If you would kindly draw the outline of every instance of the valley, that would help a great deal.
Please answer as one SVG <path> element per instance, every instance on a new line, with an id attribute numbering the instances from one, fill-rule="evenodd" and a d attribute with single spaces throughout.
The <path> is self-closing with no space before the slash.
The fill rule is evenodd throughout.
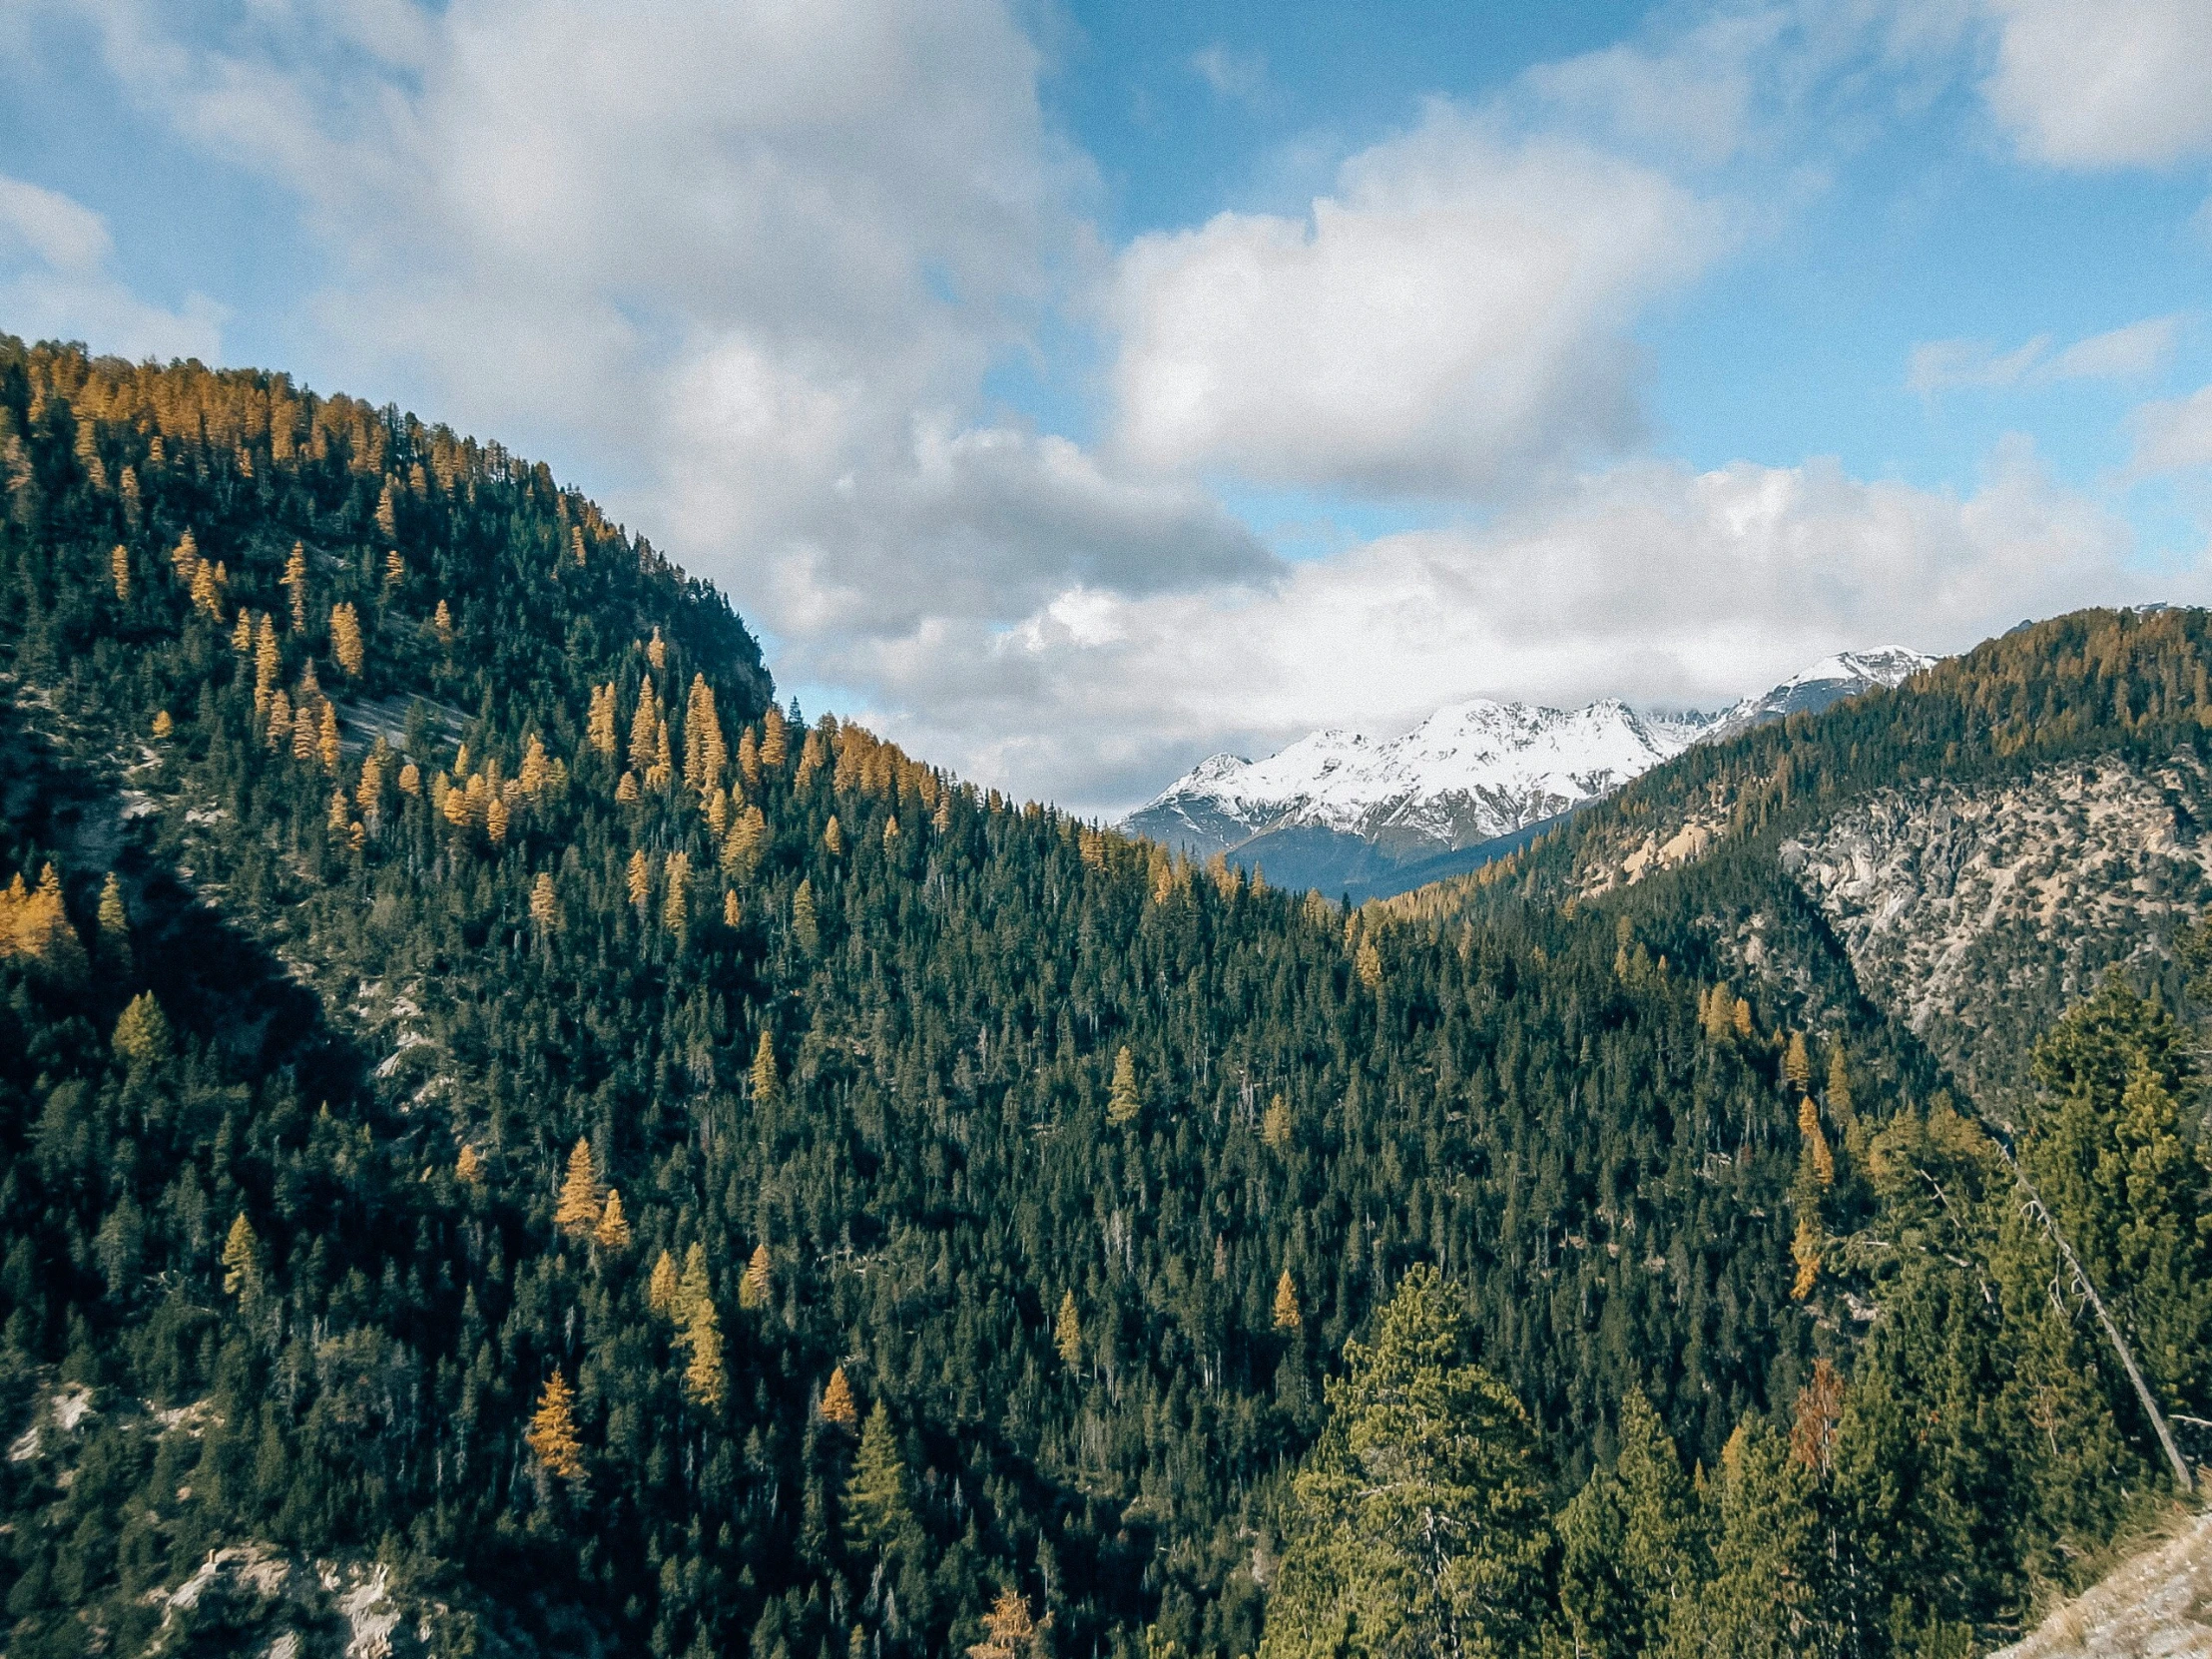
<path id="1" fill-rule="evenodd" d="M 0 1577 L 11 1655 L 256 1653 L 851 1656 L 1478 1654 L 1960 1656 L 2002 1648 L 2190 1503 L 2052 1239 L 2063 1236 L 2194 1460 L 2212 1410 L 2212 1165 L 2202 1151 L 2208 613 L 2095 609 L 2047 619 L 1937 663 L 1905 651 L 1836 658 L 1713 722 L 1465 703 L 1387 745 L 1325 732 L 1264 762 L 1210 761 L 1120 830 L 1013 799 L 782 694 L 730 603 L 540 465 L 446 427 L 260 371 L 154 366 L 0 338 Z"/>

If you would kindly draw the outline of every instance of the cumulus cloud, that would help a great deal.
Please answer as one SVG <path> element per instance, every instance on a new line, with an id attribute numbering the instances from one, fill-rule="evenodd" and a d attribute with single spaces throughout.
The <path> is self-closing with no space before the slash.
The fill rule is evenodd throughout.
<path id="1" fill-rule="evenodd" d="M 134 357 L 218 356 L 223 310 L 212 300 L 195 292 L 174 310 L 141 299 L 113 270 L 113 240 L 103 218 L 67 196 L 0 174 L 0 316 L 9 330 L 23 336 L 81 338 L 100 349 Z"/>
<path id="2" fill-rule="evenodd" d="M 2107 0 L 2091 9 L 2074 0 L 1985 0 L 1996 29 L 1995 62 L 1982 88 L 1994 115 L 2029 159 L 2072 168 L 2160 167 L 2212 154 L 2212 11 L 2199 0 Z"/>
<path id="3" fill-rule="evenodd" d="M 2100 508 L 2054 485 L 2023 443 L 1995 455 L 1982 486 L 1966 497 L 1851 478 L 1831 461 L 1781 469 L 1742 463 L 1707 473 L 1651 461 L 1595 473 L 1488 526 L 1388 535 L 1333 558 L 1282 568 L 1273 579 L 1131 598 L 1072 588 L 1000 635 L 918 632 L 843 667 L 851 679 L 883 686 L 894 723 L 923 745 L 1101 812 L 1122 811 L 1206 753 L 1226 746 L 1261 753 L 1325 724 L 1392 734 L 1454 697 L 1529 696 L 1567 704 L 1611 693 L 1656 703 L 1713 707 L 1771 683 L 1840 647 L 1890 642 L 1956 650 L 2016 621 L 2085 603 L 2196 596 L 2149 588 L 2126 568 L 2130 533 Z"/>
<path id="4" fill-rule="evenodd" d="M 1353 157 L 1306 218 L 1225 213 L 1198 230 L 1142 236 L 1121 257 L 1110 309 L 1121 342 L 1112 372 L 1120 452 L 1162 471 L 1226 471 L 1256 480 L 1388 493 L 1486 494 L 1519 487 L 1584 455 L 1618 450 L 1636 437 L 1643 358 L 1627 329 L 1645 303 L 1693 276 L 1722 246 L 1720 215 L 1660 172 L 1574 143 L 1508 135 L 1494 119 L 1437 100 L 1413 131 Z"/>
<path id="5" fill-rule="evenodd" d="M 2212 386 L 2208 386 L 2187 397 L 2149 402 L 2136 410 L 2130 420 L 2135 443 L 2131 470 L 2139 476 L 2212 468 Z"/>
<path id="6" fill-rule="evenodd" d="M 1907 388 L 1924 395 L 1955 387 L 2003 388 L 2071 380 L 2139 378 L 2156 372 L 2168 362 L 2178 341 L 2183 317 L 2171 315 L 2147 319 L 2088 337 L 2053 352 L 2051 335 L 2039 334 L 2009 351 L 2000 351 L 1985 341 L 1960 339 L 1922 342 L 1909 353 Z"/>

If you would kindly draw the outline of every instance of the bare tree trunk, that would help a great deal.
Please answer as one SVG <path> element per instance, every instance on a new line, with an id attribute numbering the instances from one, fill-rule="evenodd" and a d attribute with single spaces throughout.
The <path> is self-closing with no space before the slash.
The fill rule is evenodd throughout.
<path id="1" fill-rule="evenodd" d="M 2061 1232 L 2054 1218 L 2003 1141 L 1994 1141 L 2025 1196 L 2026 1212 L 2037 1221 L 2059 1254 L 2074 1283 L 2097 1317 L 2106 1337 L 2124 1369 L 2165 1452 L 2181 1491 L 2193 1490 L 2192 1475 L 2131 1352 L 2090 1279 Z"/>

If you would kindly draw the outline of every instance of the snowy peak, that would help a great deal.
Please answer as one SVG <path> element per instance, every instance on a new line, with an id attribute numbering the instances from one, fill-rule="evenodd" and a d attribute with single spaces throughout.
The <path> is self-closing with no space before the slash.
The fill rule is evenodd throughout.
<path id="1" fill-rule="evenodd" d="M 1908 648 L 1885 647 L 1827 657 L 1763 695 L 1746 699 L 1720 716 L 1642 714 L 1615 697 L 1567 710 L 1479 698 L 1445 706 L 1401 737 L 1381 742 L 1344 729 L 1321 730 L 1258 762 L 1222 753 L 1200 764 L 1126 821 L 1128 830 L 1199 854 L 1267 855 L 1272 869 L 1345 860 L 1416 861 L 1498 840 L 1611 792 L 1684 749 L 1797 713 L 1821 710 L 1860 692 L 1895 685 L 1936 660 Z"/>
<path id="2" fill-rule="evenodd" d="M 1402 738 L 1380 743 L 1344 729 L 1318 732 L 1259 762 L 1217 756 L 1181 779 L 1129 820 L 1130 829 L 1203 851 L 1226 850 L 1258 833 L 1294 828 L 1326 830 L 1402 848 L 1448 849 L 1496 838 L 1613 789 L 1687 745 L 1688 731 L 1650 723 L 1616 699 L 1570 711 L 1473 699 L 1439 710 Z"/>
<path id="3" fill-rule="evenodd" d="M 1743 700 L 1714 724 L 1706 735 L 1709 742 L 1798 713 L 1817 713 L 1855 695 L 1875 689 L 1894 687 L 1939 659 L 1908 648 L 1887 646 L 1863 651 L 1839 653 L 1823 659 L 1760 697 Z"/>

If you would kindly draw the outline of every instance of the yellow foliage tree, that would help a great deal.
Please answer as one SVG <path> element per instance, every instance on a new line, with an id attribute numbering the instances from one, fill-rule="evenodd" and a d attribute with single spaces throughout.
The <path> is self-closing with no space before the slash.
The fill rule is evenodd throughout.
<path id="1" fill-rule="evenodd" d="M 662 722 L 658 697 L 651 679 L 647 678 L 642 685 L 631 727 L 628 756 L 632 770 L 642 773 L 649 771 L 657 758 L 656 738 Z"/>
<path id="2" fill-rule="evenodd" d="M 610 1190 L 593 1236 L 594 1242 L 602 1250 L 613 1252 L 626 1249 L 632 1241 L 632 1233 L 626 1218 L 618 1190 Z"/>
<path id="3" fill-rule="evenodd" d="M 1133 1054 L 1130 1048 L 1124 1044 L 1117 1053 L 1109 1093 L 1107 1115 L 1110 1122 L 1120 1126 L 1133 1121 L 1141 1112 L 1141 1098 L 1138 1091 Z"/>
<path id="4" fill-rule="evenodd" d="M 120 543 L 113 548 L 110 557 L 111 576 L 118 601 L 127 603 L 130 597 L 131 581 L 131 562 L 128 548 Z"/>
<path id="5" fill-rule="evenodd" d="M 456 1165 L 456 1176 L 461 1182 L 474 1186 L 481 1186 L 485 1179 L 484 1162 L 473 1146 L 463 1144 Z"/>
<path id="6" fill-rule="evenodd" d="M 240 1212 L 229 1231 L 221 1259 L 224 1274 L 223 1287 L 225 1294 L 237 1297 L 243 1305 L 253 1300 L 260 1291 L 260 1274 L 257 1236 L 244 1212 Z"/>
<path id="7" fill-rule="evenodd" d="M 601 1197 L 591 1149 L 587 1140 L 580 1136 L 572 1148 L 554 1216 L 556 1228 L 573 1238 L 588 1238 L 598 1226 L 601 1213 Z"/>
<path id="8" fill-rule="evenodd" d="M 1082 1336 L 1079 1309 L 1071 1290 L 1064 1293 L 1055 1322 L 1053 1339 L 1055 1350 L 1066 1365 L 1074 1367 L 1080 1363 L 1082 1355 Z"/>
<path id="9" fill-rule="evenodd" d="M 761 1311 L 769 1305 L 772 1286 L 772 1262 L 769 1250 L 765 1242 L 756 1246 L 739 1286 L 739 1301 L 741 1309 L 751 1312 Z"/>
<path id="10" fill-rule="evenodd" d="M 558 932 L 562 925 L 561 910 L 552 875 L 542 870 L 534 879 L 529 902 L 529 913 L 534 923 L 546 931 Z"/>
<path id="11" fill-rule="evenodd" d="M 329 623 L 333 654 L 341 669 L 350 677 L 359 677 L 365 665 L 365 648 L 356 609 L 348 600 L 332 606 Z"/>
<path id="12" fill-rule="evenodd" d="M 642 911 L 650 899 L 652 874 L 651 863 L 646 852 L 641 848 L 633 851 L 627 865 L 626 884 L 630 901 Z"/>
<path id="13" fill-rule="evenodd" d="M 573 1413 L 573 1393 L 562 1372 L 557 1369 L 546 1384 L 524 1439 L 549 1474 L 559 1479 L 574 1480 L 583 1474 L 582 1448 Z"/>
<path id="14" fill-rule="evenodd" d="M 678 1289 L 678 1274 L 671 1254 L 664 1248 L 656 1261 L 649 1277 L 648 1290 L 648 1305 L 652 1312 L 666 1316 L 674 1310 Z"/>
<path id="15" fill-rule="evenodd" d="M 1280 1277 L 1273 1304 L 1272 1319 L 1275 1330 L 1298 1331 L 1303 1323 L 1295 1279 L 1287 1267 Z"/>
<path id="16" fill-rule="evenodd" d="M 694 1402 L 710 1410 L 720 1407 L 728 1386 L 719 1318 L 711 1297 L 701 1296 L 689 1301 L 682 1340 L 689 1355 L 683 1377 L 685 1391 Z"/>
<path id="17" fill-rule="evenodd" d="M 689 855 L 681 849 L 669 853 L 665 859 L 663 873 L 664 884 L 663 923 L 675 934 L 680 945 L 688 939 L 690 867 Z"/>
<path id="18" fill-rule="evenodd" d="M 750 1075 L 753 1097 L 758 1103 L 773 1102 L 780 1095 L 780 1084 L 776 1058 L 770 1034 L 765 1030 L 760 1033 Z"/>
<path id="19" fill-rule="evenodd" d="M 1272 1149 L 1280 1151 L 1289 1145 L 1293 1131 L 1292 1117 L 1285 1095 L 1277 1093 L 1262 1118 L 1262 1134 L 1264 1142 Z"/>
<path id="20" fill-rule="evenodd" d="M 289 596 L 291 632 L 304 633 L 306 626 L 306 565 L 303 544 L 296 540 L 286 562 L 281 581 Z"/>
<path id="21" fill-rule="evenodd" d="M 610 759 L 616 753 L 616 685 L 610 682 L 592 688 L 587 723 L 587 746 L 593 752 Z"/>
<path id="22" fill-rule="evenodd" d="M 984 1615 L 985 1641 L 967 1647 L 968 1659 L 1023 1659 L 1043 1652 L 1043 1634 L 1053 1622 L 1049 1614 L 1041 1623 L 1034 1618 L 1025 1598 L 1012 1588 L 1001 1591 L 991 1611 Z"/>
<path id="23" fill-rule="evenodd" d="M 846 1432 L 853 1432 L 857 1427 L 859 1418 L 855 1400 L 842 1367 L 838 1366 L 832 1372 L 824 1392 L 820 1407 L 821 1418 L 827 1424 Z"/>

